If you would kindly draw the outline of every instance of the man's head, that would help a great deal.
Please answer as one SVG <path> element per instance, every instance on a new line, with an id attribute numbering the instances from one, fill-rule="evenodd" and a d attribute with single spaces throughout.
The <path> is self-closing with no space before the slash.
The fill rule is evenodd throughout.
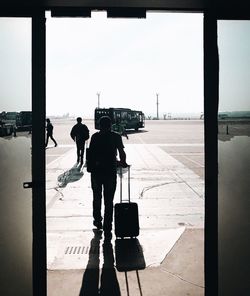
<path id="1" fill-rule="evenodd" d="M 100 131 L 110 131 L 111 129 L 111 121 L 110 117 L 106 116 L 102 116 L 104 117 L 101 117 L 99 122 L 100 124 Z"/>
<path id="2" fill-rule="evenodd" d="M 46 119 L 47 123 L 50 123 L 50 119 L 48 118 Z"/>
<path id="3" fill-rule="evenodd" d="M 82 122 L 82 118 L 81 117 L 77 117 L 77 122 L 80 123 Z"/>

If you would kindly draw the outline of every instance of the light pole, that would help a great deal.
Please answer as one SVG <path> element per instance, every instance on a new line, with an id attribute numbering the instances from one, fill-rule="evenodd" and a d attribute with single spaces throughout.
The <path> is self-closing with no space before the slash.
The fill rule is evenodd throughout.
<path id="1" fill-rule="evenodd" d="M 157 112 L 157 120 L 159 120 L 159 109 L 158 111 L 159 107 L 159 103 L 158 98 L 159 94 L 157 93 L 156 92 L 156 96 L 157 100 L 156 98 Z"/>
<path id="2" fill-rule="evenodd" d="M 98 100 L 98 108 L 100 108 L 100 92 L 97 92 Z"/>

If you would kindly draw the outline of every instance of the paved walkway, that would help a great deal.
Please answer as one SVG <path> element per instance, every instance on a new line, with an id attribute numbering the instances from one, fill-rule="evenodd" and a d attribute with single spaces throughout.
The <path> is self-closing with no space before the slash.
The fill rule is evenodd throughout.
<path id="1" fill-rule="evenodd" d="M 163 150 L 160 145 L 128 144 L 125 148 L 128 163 L 131 164 L 131 200 L 137 202 L 139 207 L 140 235 L 130 246 L 127 241 L 122 243 L 116 240 L 114 236 L 110 246 L 103 245 L 103 238 L 98 234 L 93 232 L 92 217 L 92 191 L 90 185 L 90 174 L 86 172 L 86 168 L 80 169 L 75 165 L 75 159 L 76 153 L 74 148 L 47 166 L 47 209 L 48 279 L 48 295 L 62 295 L 73 296 L 78 295 L 81 289 L 99 289 L 102 285 L 101 276 L 107 268 L 109 277 L 113 274 L 113 281 L 117 282 L 120 292 L 111 295 L 204 295 L 203 260 L 204 193 L 204 184 L 201 178 Z M 88 273 L 95 273 L 98 278 L 94 284 L 88 281 Z M 124 174 L 123 187 L 124 191 L 123 196 L 127 195 L 127 178 Z M 119 179 L 114 202 L 119 202 Z M 99 295 L 88 293 L 84 290 L 84 295 Z M 110 256 L 104 256 L 108 252 Z M 126 258 L 126 252 L 130 252 Z"/>

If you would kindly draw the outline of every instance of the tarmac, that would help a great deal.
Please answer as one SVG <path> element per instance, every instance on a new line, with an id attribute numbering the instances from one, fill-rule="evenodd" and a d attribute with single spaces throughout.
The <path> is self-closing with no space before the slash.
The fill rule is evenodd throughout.
<path id="1" fill-rule="evenodd" d="M 131 164 L 131 201 L 136 202 L 139 208 L 140 234 L 136 239 L 117 239 L 114 233 L 110 244 L 104 243 L 103 234 L 94 229 L 92 215 L 92 191 L 90 181 L 90 175 L 86 170 L 86 166 L 80 167 L 76 164 L 76 150 L 74 146 L 66 153 L 47 165 L 46 187 L 47 209 L 47 246 L 48 296 L 105 295 L 129 295 L 134 296 L 138 295 L 161 296 L 204 295 L 204 183 L 203 179 L 164 150 L 164 146 L 171 146 L 171 144 L 129 144 L 124 146 L 127 156 L 127 163 Z M 122 186 L 124 199 L 128 196 L 127 175 L 125 170 L 122 176 L 123 181 Z M 114 203 L 118 203 L 120 199 L 120 180 L 118 175 Z M 190 146 L 202 146 L 193 142 Z"/>

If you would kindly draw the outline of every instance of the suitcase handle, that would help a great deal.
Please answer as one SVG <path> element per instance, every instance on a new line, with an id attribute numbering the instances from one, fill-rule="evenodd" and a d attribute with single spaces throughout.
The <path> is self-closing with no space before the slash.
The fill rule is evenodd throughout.
<path id="1" fill-rule="evenodd" d="M 130 166 L 132 165 L 128 165 L 128 200 L 130 204 Z M 122 203 L 122 167 L 120 167 L 120 203 Z"/>

